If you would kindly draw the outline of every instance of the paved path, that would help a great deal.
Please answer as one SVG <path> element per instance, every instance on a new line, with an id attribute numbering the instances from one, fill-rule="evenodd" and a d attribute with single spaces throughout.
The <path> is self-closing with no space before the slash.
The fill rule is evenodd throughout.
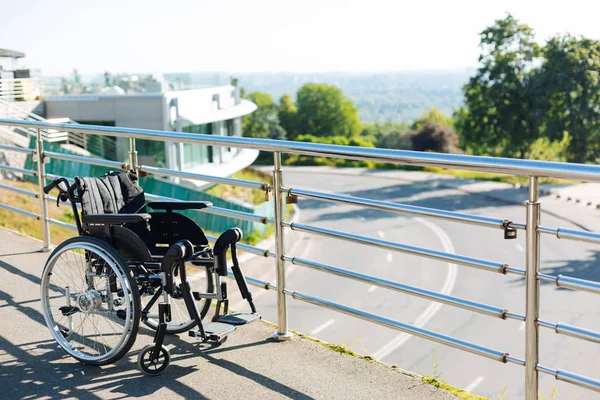
<path id="1" fill-rule="evenodd" d="M 401 399 L 455 399 L 453 395 L 385 365 L 337 353 L 311 341 L 297 338 L 291 342 L 279 343 L 269 339 L 275 328 L 263 322 L 256 323 L 238 330 L 223 346 L 214 348 L 199 344 L 185 335 L 166 338 L 173 358 L 170 368 L 161 377 L 145 377 L 136 368 L 137 350 L 151 341 L 150 331 L 142 329 L 132 351 L 118 363 L 103 367 L 90 367 L 79 363 L 62 352 L 51 338 L 40 310 L 39 291 L 40 275 L 48 253 L 36 252 L 41 243 L 0 228 L 0 377 L 1 399 L 6 400 L 29 398 L 66 398 L 89 399 L 107 398 L 204 399 L 273 399 L 277 398 L 310 399 L 390 398 Z"/>
<path id="2" fill-rule="evenodd" d="M 522 399 L 524 391 L 524 370 L 520 366 L 492 361 L 381 327 L 344 315 L 288 299 L 290 327 L 330 342 L 350 345 L 353 350 L 419 373 L 434 374 L 434 364 L 449 383 L 487 397 L 498 397 L 505 388 L 507 399 Z M 455 179 L 450 176 L 401 171 L 367 171 L 304 167 L 283 169 L 285 186 L 347 194 L 355 196 L 509 219 L 524 223 L 527 189 L 496 183 Z M 286 254 L 309 259 L 395 281 L 507 309 L 523 315 L 525 306 L 524 280 L 513 276 L 505 276 L 321 237 L 286 230 L 288 242 L 291 236 L 294 244 L 286 249 Z M 507 352 L 524 359 L 524 324 L 518 321 L 501 319 L 477 314 L 300 267 L 288 265 L 288 289 L 304 292 Z M 525 265 L 525 235 L 520 231 L 518 240 L 502 240 L 502 230 L 476 227 L 432 219 L 422 219 L 331 203 L 300 199 L 301 222 L 313 225 L 504 263 L 523 269 Z M 600 281 L 600 246 L 543 236 L 542 241 L 542 272 Z M 549 321 L 566 323 L 600 331 L 598 297 L 592 294 L 561 289 L 543 283 L 541 290 L 541 317 Z M 600 346 L 567 337 L 542 329 L 540 347 L 542 364 L 600 378 Z M 582 227 L 600 232 L 600 211 L 545 195 L 542 199 L 542 225 L 578 229 Z M 597 394 L 557 381 L 553 377 L 541 375 L 541 390 L 547 399 L 555 389 L 557 399 L 596 399 Z M 256 300 L 267 319 L 276 319 L 275 296 L 266 292 Z M 264 271 L 249 262 L 245 272 L 251 276 Z M 266 274 L 259 278 L 272 281 L 273 277 Z"/>

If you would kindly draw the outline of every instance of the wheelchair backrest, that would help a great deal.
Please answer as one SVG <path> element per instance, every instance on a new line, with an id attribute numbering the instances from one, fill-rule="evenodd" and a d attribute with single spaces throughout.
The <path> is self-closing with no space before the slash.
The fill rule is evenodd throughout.
<path id="1" fill-rule="evenodd" d="M 100 177 L 76 177 L 75 180 L 77 184 L 78 192 L 82 207 L 83 214 L 104 214 L 127 213 L 135 213 L 146 212 L 146 206 L 144 193 L 137 181 L 137 177 L 134 173 L 110 172 Z"/>

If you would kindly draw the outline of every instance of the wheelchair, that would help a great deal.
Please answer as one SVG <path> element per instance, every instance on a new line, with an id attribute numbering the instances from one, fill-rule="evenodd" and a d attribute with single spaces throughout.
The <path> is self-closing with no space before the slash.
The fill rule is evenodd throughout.
<path id="1" fill-rule="evenodd" d="M 99 366 L 114 363 L 127 354 L 135 341 L 141 321 L 154 331 L 154 343 L 145 347 L 138 353 L 138 367 L 147 375 L 159 375 L 169 366 L 171 356 L 164 342 L 166 335 L 186 332 L 204 342 L 223 343 L 236 327 L 260 319 L 237 258 L 236 243 L 243 237 L 240 228 L 231 228 L 221 234 L 212 248 L 201 228 L 193 220 L 177 211 L 203 209 L 213 205 L 208 201 L 158 201 L 146 203 L 144 193 L 133 172 L 110 172 L 98 178 L 76 178 L 72 184 L 65 177 L 57 178 L 43 189 L 46 194 L 58 188 L 57 204 L 70 203 L 79 235 L 63 242 L 50 254 L 43 271 L 41 283 L 42 310 L 48 327 L 61 348 L 74 358 L 86 364 Z M 228 275 L 227 250 L 231 250 L 231 270 L 243 299 L 248 302 L 250 312 L 230 312 L 226 282 L 222 278 Z M 216 305 L 210 324 L 201 321 L 209 313 L 213 299 Z M 202 291 L 193 291 L 192 287 L 201 287 Z M 146 212 L 148 206 L 155 212 Z"/>

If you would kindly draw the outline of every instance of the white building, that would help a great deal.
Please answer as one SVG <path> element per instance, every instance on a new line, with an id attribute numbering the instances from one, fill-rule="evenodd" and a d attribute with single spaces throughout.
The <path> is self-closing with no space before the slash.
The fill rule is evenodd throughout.
<path id="1" fill-rule="evenodd" d="M 56 96 L 44 98 L 46 118 L 58 118 L 67 117 L 81 124 L 101 125 L 229 136 L 241 136 L 241 117 L 251 113 L 258 107 L 250 101 L 240 98 L 238 89 L 229 85 L 219 87 L 148 94 L 123 94 L 116 91 L 107 90 L 97 95 Z M 167 143 L 145 140 L 135 140 L 140 164 L 180 170 L 190 172 L 196 172 L 226 176 L 251 164 L 259 154 L 257 150 L 241 150 L 206 146 L 198 144 Z M 95 138 L 89 137 L 86 141 L 87 150 L 96 155 L 119 161 L 127 159 L 128 141 L 123 138 Z"/>

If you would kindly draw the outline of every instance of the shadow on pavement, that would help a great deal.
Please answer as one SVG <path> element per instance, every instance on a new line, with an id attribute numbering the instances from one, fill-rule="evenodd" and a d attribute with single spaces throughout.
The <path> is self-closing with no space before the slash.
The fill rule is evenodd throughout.
<path id="1" fill-rule="evenodd" d="M 217 347 L 206 344 L 189 343 L 176 336 L 168 336 L 165 340 L 171 351 L 172 363 L 163 375 L 156 377 L 149 377 L 141 373 L 137 368 L 137 351 L 132 351 L 115 364 L 99 367 L 90 366 L 80 363 L 65 353 L 53 339 L 19 344 L 12 344 L 5 336 L 0 336 L 0 356 L 4 361 L 0 362 L 0 386 L 2 393 L 1 398 L 39 398 L 46 397 L 55 398 L 74 397 L 80 399 L 106 398 L 108 392 L 111 398 L 146 397 L 165 387 L 183 398 L 194 399 L 208 399 L 202 392 L 202 387 L 219 384 L 210 379 L 203 379 L 202 364 L 210 364 L 213 377 L 215 366 L 225 371 L 216 371 L 217 374 L 230 373 L 246 378 L 280 395 L 296 399 L 309 399 L 306 395 L 267 376 L 251 370 L 242 365 L 220 357 L 238 351 L 243 351 L 272 342 L 271 338 L 261 341 L 230 346 Z M 6 314 L 11 308 L 17 311 L 17 315 L 13 312 L 11 318 L 26 318 L 32 321 L 26 325 L 31 330 L 47 330 L 44 318 L 39 309 L 40 299 L 15 302 L 11 294 L 0 290 L 0 308 Z M 24 272 L 10 264 L 0 260 L 0 268 L 19 277 L 15 281 L 15 287 L 23 286 L 17 280 L 28 280 L 39 287 L 40 278 Z M 193 378 L 193 382 L 200 382 L 199 387 L 194 387 L 180 379 L 195 373 L 199 374 L 197 379 Z M 152 335 L 153 331 L 140 326 L 140 335 L 147 334 Z M 191 366 L 189 360 L 195 358 L 199 361 Z M 215 387 L 211 386 L 213 395 Z M 23 321 L 19 321 L 19 325 L 23 325 Z"/>

